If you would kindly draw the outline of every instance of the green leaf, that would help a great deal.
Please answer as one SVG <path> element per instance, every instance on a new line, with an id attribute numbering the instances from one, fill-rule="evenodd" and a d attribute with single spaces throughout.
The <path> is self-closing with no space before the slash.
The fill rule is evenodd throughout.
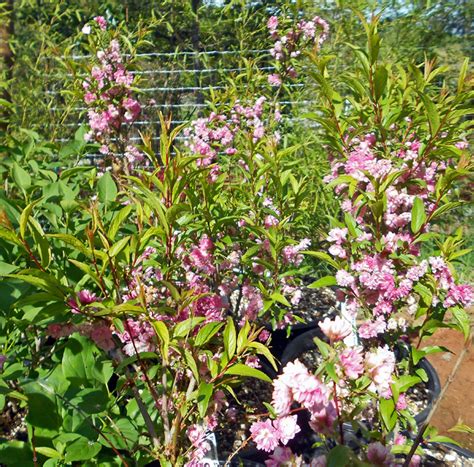
<path id="1" fill-rule="evenodd" d="M 13 165 L 13 177 L 17 185 L 22 189 L 26 191 L 31 185 L 31 178 L 27 171 L 22 168 L 15 162 Z"/>
<path id="2" fill-rule="evenodd" d="M 272 300 L 281 304 L 288 307 L 291 307 L 291 305 L 286 298 L 281 293 L 275 292 L 269 297 L 272 299 Z"/>
<path id="3" fill-rule="evenodd" d="M 168 363 L 168 352 L 170 340 L 170 337 L 168 329 L 166 325 L 163 321 L 152 321 L 152 325 L 161 343 L 162 355 L 164 361 Z"/>
<path id="4" fill-rule="evenodd" d="M 313 341 L 317 346 L 322 356 L 326 359 L 329 355 L 331 353 L 332 347 L 328 344 L 319 338 L 318 337 L 314 337 Z"/>
<path id="5" fill-rule="evenodd" d="M 339 445 L 331 449 L 327 457 L 327 467 L 344 467 L 350 465 L 351 461 L 351 450 L 347 446 Z"/>
<path id="6" fill-rule="evenodd" d="M 232 359 L 235 354 L 237 339 L 235 327 L 232 317 L 228 316 L 227 323 L 223 333 L 224 345 L 225 350 L 229 361 Z"/>
<path id="7" fill-rule="evenodd" d="M 383 94 L 387 85 L 388 73 L 384 66 L 377 66 L 374 77 L 374 85 L 375 97 L 378 101 Z"/>
<path id="8" fill-rule="evenodd" d="M 108 233 L 108 237 L 112 240 L 114 240 L 116 235 L 123 223 L 129 216 L 133 208 L 133 205 L 127 205 L 120 210 L 114 217 L 109 227 Z"/>
<path id="9" fill-rule="evenodd" d="M 461 67 L 457 85 L 457 89 L 458 93 L 462 92 L 463 90 L 466 78 L 469 68 L 469 58 L 467 57 L 466 56 Z"/>
<path id="10" fill-rule="evenodd" d="M 423 202 L 420 198 L 416 197 L 414 201 L 411 213 L 411 229 L 413 233 L 417 233 L 425 223 L 427 218 L 426 215 Z"/>
<path id="11" fill-rule="evenodd" d="M 229 375 L 253 377 L 270 383 L 273 381 L 266 374 L 261 371 L 243 364 L 237 363 L 226 370 L 225 374 Z"/>
<path id="12" fill-rule="evenodd" d="M 430 442 L 443 443 L 447 443 L 452 444 L 456 446 L 461 447 L 460 443 L 447 436 L 440 435 L 436 435 L 428 438 Z"/>
<path id="13" fill-rule="evenodd" d="M 19 227 L 20 229 L 20 236 L 23 240 L 25 237 L 26 231 L 28 223 L 28 220 L 30 216 L 34 206 L 38 203 L 38 200 L 27 205 L 20 215 Z"/>
<path id="14" fill-rule="evenodd" d="M 437 134 L 437 132 L 440 126 L 440 118 L 439 113 L 436 106 L 430 98 L 425 94 L 420 93 L 420 97 L 422 100 L 424 105 L 428 120 L 431 134 L 432 137 Z"/>
<path id="15" fill-rule="evenodd" d="M 92 370 L 95 364 L 96 360 L 93 353 L 93 345 L 89 340 L 81 336 L 75 334 L 69 338 L 65 347 L 62 360 L 62 370 L 65 378 L 74 382 L 77 384 L 86 384 L 92 378 Z"/>
<path id="16" fill-rule="evenodd" d="M 18 269 L 18 267 L 14 265 L 6 263 L 2 261 L 0 261 L 0 276 L 8 275 L 9 274 Z"/>
<path id="17" fill-rule="evenodd" d="M 129 235 L 128 237 L 123 238 L 110 247 L 109 252 L 109 256 L 113 257 L 117 256 L 126 246 L 130 239 Z"/>
<path id="18" fill-rule="evenodd" d="M 173 337 L 183 337 L 189 334 L 192 330 L 206 319 L 205 317 L 192 317 L 178 323 L 174 329 Z"/>
<path id="19" fill-rule="evenodd" d="M 417 384 L 421 381 L 419 377 L 411 375 L 404 375 L 399 377 L 396 384 L 397 384 L 399 392 L 402 393 L 406 392 L 409 388 Z"/>
<path id="20" fill-rule="evenodd" d="M 8 441 L 4 440 L 0 440 L 0 462 L 9 467 L 34 467 L 33 458 L 33 454 L 29 444 L 22 441 L 10 440 Z"/>
<path id="21" fill-rule="evenodd" d="M 103 203 L 107 205 L 114 201 L 115 201 L 118 192 L 117 187 L 110 173 L 106 171 L 99 180 L 98 184 L 97 184 L 99 200 Z"/>
<path id="22" fill-rule="evenodd" d="M 202 419 L 205 416 L 207 411 L 210 399 L 213 393 L 214 385 L 206 382 L 203 382 L 199 385 L 197 398 L 199 414 Z"/>
<path id="23" fill-rule="evenodd" d="M 68 261 L 75 265 L 75 266 L 87 275 L 100 287 L 102 287 L 102 284 L 98 275 L 97 274 L 89 265 L 79 261 L 71 259 L 68 259 Z"/>
<path id="24" fill-rule="evenodd" d="M 332 286 L 337 285 L 336 277 L 332 276 L 324 276 L 316 281 L 309 285 L 308 288 L 315 288 Z"/>
<path id="25" fill-rule="evenodd" d="M 109 399 L 108 395 L 104 387 L 101 389 L 97 389 L 87 388 L 82 390 L 71 400 L 71 404 L 75 405 L 83 411 L 88 414 L 95 414 L 103 412 L 107 407 Z"/>
<path id="26" fill-rule="evenodd" d="M 278 371 L 278 367 L 276 363 L 275 358 L 272 354 L 267 346 L 259 342 L 249 342 L 248 347 L 256 349 L 257 353 L 265 356 L 267 359 L 271 364 L 276 371 Z"/>
<path id="27" fill-rule="evenodd" d="M 28 398 L 28 414 L 26 419 L 28 423 L 36 427 L 54 430 L 59 428 L 62 422 L 56 403 L 53 389 L 46 385 L 46 383 L 39 384 L 36 382 L 35 382 L 24 385 L 24 390 Z"/>
<path id="28" fill-rule="evenodd" d="M 387 431 L 392 431 L 396 424 L 397 420 L 397 413 L 395 409 L 395 403 L 393 398 L 387 399 L 381 398 L 379 402 L 380 413 L 384 424 Z"/>
<path id="29" fill-rule="evenodd" d="M 21 241 L 20 240 L 17 236 L 15 232 L 2 226 L 0 226 L 0 238 L 1 238 L 11 243 L 13 243 L 17 245 L 22 245 Z"/>
<path id="30" fill-rule="evenodd" d="M 194 341 L 195 346 L 199 347 L 209 342 L 216 333 L 222 328 L 223 324 L 222 322 L 211 322 L 202 327 L 199 331 Z"/>
<path id="31" fill-rule="evenodd" d="M 59 234 L 47 234 L 47 237 L 57 239 L 71 246 L 88 257 L 92 257 L 92 253 L 80 240 L 73 236 L 69 234 L 63 234 L 57 233 Z"/>
<path id="32" fill-rule="evenodd" d="M 200 377 L 198 368 L 195 360 L 192 354 L 189 350 L 185 349 L 184 350 L 185 359 L 187 364 L 187 365 L 191 370 L 196 381 L 199 381 Z"/>
<path id="33" fill-rule="evenodd" d="M 454 307 L 450 309 L 450 310 L 456 323 L 458 328 L 463 334 L 466 341 L 469 339 L 470 333 L 470 318 L 467 312 L 463 309 L 459 307 Z"/>
<path id="34" fill-rule="evenodd" d="M 99 443 L 91 441 L 85 437 L 81 436 L 80 438 L 72 442 L 66 449 L 65 462 L 73 462 L 89 460 L 95 457 L 100 451 L 102 447 Z"/>
<path id="35" fill-rule="evenodd" d="M 17 279 L 23 281 L 39 288 L 49 293 L 55 297 L 63 299 L 64 298 L 63 287 L 58 283 L 56 279 L 46 273 L 40 274 L 40 271 L 35 271 L 34 275 L 31 270 L 28 270 L 18 274 L 9 274 L 5 276 Z"/>
<path id="36" fill-rule="evenodd" d="M 307 255 L 315 257 L 327 263 L 337 269 L 339 269 L 339 265 L 329 254 L 317 251 L 303 251 L 300 253 Z"/>
<path id="37" fill-rule="evenodd" d="M 51 458 L 60 459 L 63 457 L 62 456 L 59 452 L 52 448 L 48 447 L 36 447 L 36 452 L 46 457 Z"/>

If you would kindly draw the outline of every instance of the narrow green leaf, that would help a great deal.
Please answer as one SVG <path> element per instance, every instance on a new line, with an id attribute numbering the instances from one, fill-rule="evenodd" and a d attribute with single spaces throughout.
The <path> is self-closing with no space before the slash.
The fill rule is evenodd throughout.
<path id="1" fill-rule="evenodd" d="M 130 235 L 121 239 L 113 245 L 110 247 L 109 252 L 110 257 L 114 257 L 118 255 L 126 246 L 130 239 Z"/>
<path id="2" fill-rule="evenodd" d="M 116 235 L 123 223 L 129 216 L 133 208 L 133 205 L 127 205 L 120 210 L 114 217 L 109 227 L 108 233 L 108 237 L 112 240 L 114 240 Z"/>
<path id="3" fill-rule="evenodd" d="M 24 190 L 27 190 L 31 185 L 31 178 L 27 171 L 22 168 L 15 162 L 13 165 L 13 177 L 17 185 Z"/>
<path id="4" fill-rule="evenodd" d="M 201 382 L 201 384 L 199 385 L 197 398 L 199 414 L 201 418 L 205 417 L 208 407 L 210 399 L 213 393 L 214 385 L 206 382 Z"/>
<path id="5" fill-rule="evenodd" d="M 324 276 L 316 281 L 309 285 L 308 288 L 315 288 L 332 286 L 337 285 L 336 277 L 332 276 Z"/>
<path id="6" fill-rule="evenodd" d="M 225 350 L 229 361 L 232 359 L 235 354 L 236 347 L 237 341 L 236 331 L 234 323 L 232 317 L 228 316 L 227 323 L 223 333 L 224 343 Z"/>
<path id="7" fill-rule="evenodd" d="M 36 205 L 38 201 L 34 201 L 26 206 L 24 210 L 22 212 L 20 216 L 19 226 L 20 230 L 20 236 L 23 240 L 25 237 L 26 231 L 28 223 L 28 220 L 30 216 L 34 206 Z"/>
<path id="8" fill-rule="evenodd" d="M 202 327 L 199 331 L 193 343 L 198 347 L 208 343 L 212 338 L 216 334 L 217 334 L 224 324 L 225 323 L 219 322 L 211 322 Z"/>
<path id="9" fill-rule="evenodd" d="M 98 191 L 99 200 L 103 203 L 107 205 L 116 200 L 118 192 L 117 187 L 110 173 L 106 171 L 99 180 L 97 185 Z"/>
<path id="10" fill-rule="evenodd" d="M 229 375 L 253 377 L 270 383 L 272 382 L 271 378 L 261 371 L 251 367 L 245 365 L 240 363 L 237 363 L 226 370 L 225 374 Z"/>
<path id="11" fill-rule="evenodd" d="M 257 353 L 262 355 L 265 356 L 270 363 L 276 371 L 278 371 L 278 367 L 276 363 L 275 358 L 272 354 L 267 346 L 259 342 L 252 342 L 248 344 L 248 347 L 256 349 Z"/>
<path id="12" fill-rule="evenodd" d="M 425 223 L 427 218 L 426 215 L 423 202 L 420 198 L 416 197 L 414 201 L 411 213 L 411 229 L 413 233 L 417 233 Z"/>
<path id="13" fill-rule="evenodd" d="M 420 93 L 420 97 L 422 100 L 424 105 L 428 120 L 431 134 L 432 137 L 437 134 L 437 132 L 440 126 L 440 118 L 439 113 L 436 106 L 430 98 L 425 94 Z"/>

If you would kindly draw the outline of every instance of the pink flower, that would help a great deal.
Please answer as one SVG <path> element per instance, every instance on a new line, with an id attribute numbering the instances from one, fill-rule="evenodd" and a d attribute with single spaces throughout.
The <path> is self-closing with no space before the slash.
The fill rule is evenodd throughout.
<path id="1" fill-rule="evenodd" d="M 268 83 L 272 86 L 278 87 L 281 86 L 282 83 L 281 78 L 278 74 L 270 74 L 268 77 Z"/>
<path id="2" fill-rule="evenodd" d="M 372 380 L 376 390 L 380 394 L 384 397 L 390 397 L 391 393 L 390 386 L 395 368 L 395 356 L 393 352 L 389 350 L 387 346 L 383 347 L 380 347 L 366 354 L 365 359 L 365 366 L 369 376 Z"/>
<path id="3" fill-rule="evenodd" d="M 267 28 L 268 28 L 270 32 L 274 32 L 277 28 L 279 23 L 278 19 L 276 16 L 272 16 L 268 19 L 267 24 Z"/>
<path id="4" fill-rule="evenodd" d="M 379 317 L 374 321 L 368 321 L 360 325 L 358 332 L 360 337 L 364 339 L 368 339 L 377 337 L 377 335 L 382 333 L 386 330 L 387 326 L 386 322 L 383 318 Z"/>
<path id="5" fill-rule="evenodd" d="M 267 452 L 271 452 L 278 446 L 279 440 L 279 434 L 278 430 L 274 427 L 271 420 L 267 418 L 267 420 L 253 423 L 250 429 L 251 434 L 254 441 L 258 449 L 263 450 Z"/>
<path id="6" fill-rule="evenodd" d="M 343 339 L 348 336 L 352 333 L 352 325 L 346 320 L 338 316 L 337 315 L 333 321 L 327 318 L 322 322 L 319 323 L 319 326 L 323 332 L 329 339 L 332 342 L 338 341 Z"/>
<path id="7" fill-rule="evenodd" d="M 98 25 L 101 30 L 105 30 L 107 27 L 107 22 L 103 16 L 96 16 L 94 19 Z"/>
<path id="8" fill-rule="evenodd" d="M 261 364 L 259 358 L 256 356 L 248 356 L 246 359 L 245 364 L 250 367 L 253 368 L 260 368 L 261 366 Z"/>
<path id="9" fill-rule="evenodd" d="M 268 330 L 264 329 L 259 333 L 258 340 L 261 342 L 267 342 L 270 336 L 270 332 Z"/>
<path id="10" fill-rule="evenodd" d="M 447 308 L 451 307 L 459 303 L 460 304 L 466 307 L 470 306 L 474 301 L 474 290 L 472 286 L 465 284 L 461 285 L 452 285 L 449 289 L 445 300 L 443 304 L 444 307 Z"/>
<path id="11" fill-rule="evenodd" d="M 378 467 L 391 466 L 395 459 L 393 455 L 390 452 L 390 448 L 381 444 L 380 442 L 370 443 L 367 450 L 367 458 L 371 463 L 373 465 Z"/>
<path id="12" fill-rule="evenodd" d="M 279 222 L 277 218 L 275 216 L 271 215 L 267 215 L 265 218 L 264 223 L 265 227 L 268 228 L 275 226 L 278 226 Z"/>
<path id="13" fill-rule="evenodd" d="M 347 236 L 348 230 L 347 228 L 335 228 L 331 230 L 330 230 L 328 234 L 327 241 L 332 242 L 338 243 L 339 244 L 345 241 Z"/>
<path id="14" fill-rule="evenodd" d="M 104 324 L 105 325 L 97 325 L 92 328 L 90 333 L 90 337 L 96 344 L 100 348 L 106 351 L 112 350 L 115 346 L 112 336 L 111 330 L 109 326 Z"/>
<path id="15" fill-rule="evenodd" d="M 338 270 L 336 274 L 336 280 L 338 285 L 342 287 L 348 287 L 355 283 L 354 282 L 355 280 L 353 276 L 345 270 Z"/>
<path id="16" fill-rule="evenodd" d="M 399 394 L 399 396 L 396 404 L 396 408 L 398 411 L 407 409 L 408 405 L 406 399 L 406 395 L 404 394 Z"/>
<path id="17" fill-rule="evenodd" d="M 265 462 L 266 467 L 280 467 L 287 462 L 291 461 L 292 457 L 292 452 L 290 448 L 286 447 L 282 447 L 278 446 Z"/>
<path id="18" fill-rule="evenodd" d="M 361 348 L 345 348 L 339 356 L 342 368 L 347 377 L 354 379 L 358 378 L 364 371 L 364 361 Z"/>
<path id="19" fill-rule="evenodd" d="M 331 245 L 328 250 L 331 255 L 337 257 L 341 258 L 343 259 L 347 257 L 347 254 L 344 248 L 338 244 L 333 244 L 335 245 Z"/>
<path id="20" fill-rule="evenodd" d="M 274 380 L 273 387 L 272 404 L 277 414 L 281 415 L 285 415 L 289 413 L 293 402 L 292 393 L 290 388 L 283 380 L 281 376 Z"/>
<path id="21" fill-rule="evenodd" d="M 86 305 L 91 303 L 96 302 L 99 300 L 97 296 L 93 293 L 86 289 L 84 289 L 77 293 L 77 297 L 79 300 L 81 304 Z"/>
<path id="22" fill-rule="evenodd" d="M 333 431 L 334 423 L 337 418 L 337 412 L 333 403 L 331 402 L 326 405 L 316 410 L 312 410 L 311 413 L 310 427 L 317 433 L 322 433 L 329 434 Z"/>
<path id="23" fill-rule="evenodd" d="M 205 455 L 211 448 L 210 444 L 206 439 L 206 433 L 205 428 L 200 425 L 194 424 L 189 427 L 186 433 L 193 447 L 195 448 L 191 455 L 192 461 L 196 461 L 202 459 Z M 194 465 L 197 467 L 202 464 L 198 463 L 192 464 L 191 462 L 186 465 Z"/>
<path id="24" fill-rule="evenodd" d="M 279 433 L 281 443 L 285 445 L 292 439 L 294 438 L 296 434 L 302 431 L 297 422 L 297 418 L 296 414 L 291 416 L 286 416 L 276 419 L 273 423 L 274 427 Z"/>
<path id="25" fill-rule="evenodd" d="M 97 98 L 97 97 L 94 93 L 88 92 L 84 94 L 84 100 L 86 104 L 90 104 L 96 100 Z"/>
<path id="26" fill-rule="evenodd" d="M 326 467 L 327 465 L 327 463 L 325 455 L 321 455 L 311 460 L 310 463 L 308 467 Z"/>

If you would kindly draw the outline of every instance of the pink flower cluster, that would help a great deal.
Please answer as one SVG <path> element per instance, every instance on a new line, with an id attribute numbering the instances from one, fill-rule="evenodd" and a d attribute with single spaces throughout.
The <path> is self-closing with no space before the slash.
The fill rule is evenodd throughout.
<path id="1" fill-rule="evenodd" d="M 204 428 L 200 425 L 194 424 L 188 428 L 186 433 L 193 447 L 190 457 L 190 461 L 186 465 L 186 467 L 199 467 L 203 465 L 203 464 L 199 462 L 211 448 L 209 441 L 207 441 L 206 432 Z"/>
<path id="2" fill-rule="evenodd" d="M 253 423 L 250 430 L 252 437 L 258 448 L 267 452 L 271 452 L 278 446 L 280 442 L 285 445 L 298 433 L 302 430 L 301 429 L 298 424 L 296 415 L 290 415 L 286 416 L 280 417 L 273 421 L 269 419 Z"/>
<path id="3" fill-rule="evenodd" d="M 112 39 L 108 48 L 97 52 L 98 64 L 92 67 L 90 74 L 83 82 L 84 94 L 84 101 L 88 107 L 88 117 L 90 130 L 85 136 L 86 141 L 94 141 L 100 144 L 100 153 L 104 155 L 111 155 L 115 152 L 122 151 L 130 168 L 138 164 L 146 162 L 143 154 L 134 146 L 128 143 L 129 133 L 132 125 L 138 118 L 143 110 L 140 103 L 132 97 L 132 87 L 134 79 L 123 60 L 118 40 Z M 106 29 L 106 21 L 101 17 L 94 18 L 102 31 Z"/>
<path id="4" fill-rule="evenodd" d="M 48 326 L 47 333 L 52 337 L 56 339 L 67 337 L 76 332 L 91 339 L 100 348 L 106 351 L 113 350 L 116 346 L 113 340 L 113 334 L 110 325 L 103 321 L 98 321 L 94 322 L 88 322 L 77 325 L 68 323 L 67 324 L 57 323 L 51 324 Z"/>
<path id="5" fill-rule="evenodd" d="M 238 151 L 235 146 L 235 140 L 237 135 L 242 132 L 249 133 L 254 143 L 262 139 L 265 134 L 265 127 L 262 119 L 266 98 L 262 96 L 257 99 L 252 105 L 245 106 L 238 102 L 232 107 L 228 114 L 217 114 L 213 112 L 207 118 L 200 118 L 192 122 L 191 128 L 185 131 L 185 135 L 189 136 L 190 140 L 185 143 L 190 149 L 194 153 L 201 157 L 197 162 L 198 166 L 206 167 L 216 162 L 218 154 L 235 155 Z M 216 177 L 218 167 L 213 174 L 213 181 Z"/>
<path id="6" fill-rule="evenodd" d="M 361 311 L 369 319 L 359 327 L 359 336 L 364 339 L 373 339 L 388 331 L 388 321 L 393 313 L 404 308 L 415 313 L 418 301 L 417 284 L 432 277 L 437 283 L 436 294 L 433 298 L 433 305 L 440 303 L 446 308 L 459 305 L 466 306 L 473 302 L 474 294 L 470 285 L 457 285 L 448 266 L 441 257 L 431 257 L 428 261 L 420 259 L 420 249 L 410 225 L 414 198 L 422 199 L 428 217 L 437 206 L 435 188 L 437 180 L 447 169 L 447 163 L 426 160 L 420 156 L 420 142 L 413 137 L 399 146 L 390 158 L 377 149 L 377 141 L 372 133 L 363 138 L 347 138 L 348 153 L 346 159 L 337 158 L 332 161 L 332 174 L 325 178 L 326 182 L 336 181 L 339 176 L 352 177 L 354 184 L 350 192 L 346 177 L 334 189 L 342 200 L 342 208 L 355 218 L 357 237 L 350 235 L 346 227 L 338 227 L 330 230 L 327 240 L 330 244 L 328 252 L 335 258 L 347 262 L 347 269 L 340 269 L 336 274 L 337 284 L 343 288 L 348 311 L 355 315 Z M 383 208 L 380 225 L 375 221 L 373 212 L 364 205 L 362 195 L 375 192 L 374 178 L 380 186 L 388 177 L 392 178 L 386 189 L 386 204 Z M 390 258 L 392 254 L 410 256 L 412 263 Z M 379 252 L 373 253 L 373 241 L 377 238 L 381 245 Z M 354 240 L 358 245 L 358 253 L 353 253 Z M 429 230 L 429 223 L 422 228 Z"/>
<path id="7" fill-rule="evenodd" d="M 272 399 L 272 405 L 278 415 L 283 416 L 289 414 L 293 403 L 299 404 L 310 412 L 311 416 L 311 426 L 315 431 L 325 433 L 331 432 L 336 418 L 336 413 L 334 404 L 330 399 L 331 394 L 327 386 L 323 383 L 315 376 L 309 373 L 308 369 L 298 360 L 287 364 L 283 370 L 282 374 L 274 381 L 274 387 Z"/>
<path id="8" fill-rule="evenodd" d="M 319 48 L 327 38 L 329 33 L 329 26 L 327 22 L 321 18 L 317 16 L 310 20 L 302 20 L 297 23 L 296 27 L 284 28 L 277 16 L 271 16 L 267 22 L 267 27 L 274 44 L 270 52 L 280 66 L 280 72 L 271 74 L 268 77 L 269 85 L 278 87 L 282 85 L 284 77 L 296 78 L 297 74 L 292 62 L 301 55 L 302 50 L 309 46 Z M 279 30 L 280 27 L 286 30 Z"/>

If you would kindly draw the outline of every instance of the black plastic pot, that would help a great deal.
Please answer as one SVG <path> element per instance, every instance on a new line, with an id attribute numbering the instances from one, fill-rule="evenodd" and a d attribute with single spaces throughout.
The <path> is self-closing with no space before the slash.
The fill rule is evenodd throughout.
<path id="1" fill-rule="evenodd" d="M 436 446 L 444 446 L 455 452 L 459 455 L 465 458 L 470 459 L 474 459 L 474 452 L 456 445 L 449 443 L 430 443 L 431 445 Z"/>
<path id="2" fill-rule="evenodd" d="M 416 422 L 418 426 L 421 426 L 426 420 L 431 410 L 433 404 L 437 399 L 441 392 L 441 385 L 439 377 L 435 369 L 427 359 L 423 358 L 418 364 L 417 366 L 425 370 L 428 376 L 427 386 L 429 393 L 429 401 L 428 406 L 414 417 Z"/>
<path id="3" fill-rule="evenodd" d="M 268 329 L 270 332 L 272 337 L 271 342 L 271 352 L 277 359 L 281 360 L 286 349 L 293 341 L 306 333 L 319 328 L 319 320 L 315 320 L 307 323 L 297 323 L 287 328 L 274 330 Z"/>

